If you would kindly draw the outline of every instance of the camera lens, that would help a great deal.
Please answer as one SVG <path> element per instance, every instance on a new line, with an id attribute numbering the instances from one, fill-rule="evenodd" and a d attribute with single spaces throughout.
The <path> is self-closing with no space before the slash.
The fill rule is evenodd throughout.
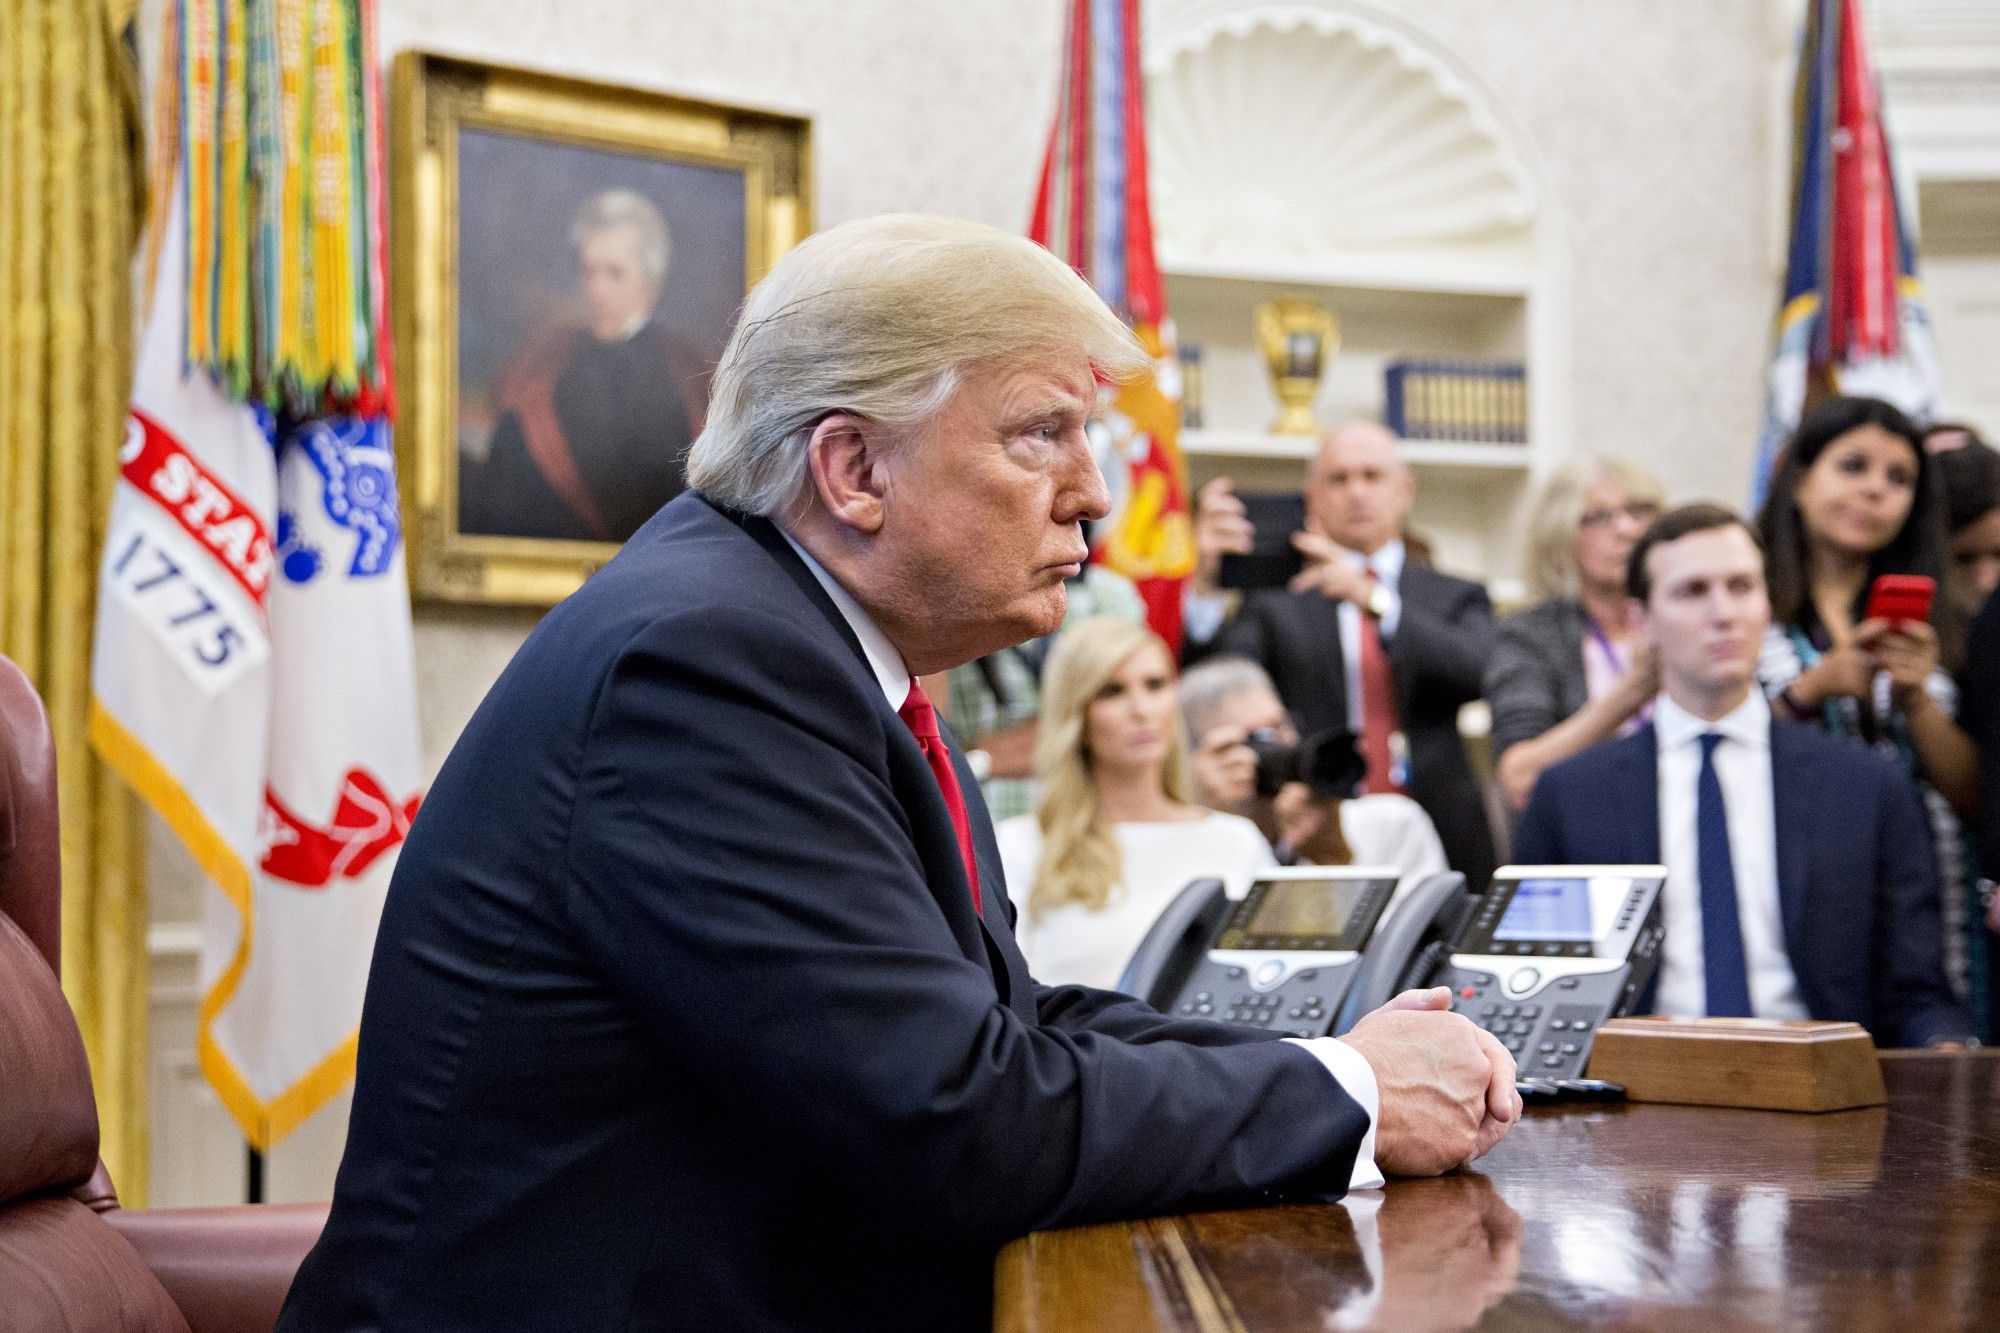
<path id="1" fill-rule="evenodd" d="M 1305 770 L 1301 749 L 1297 744 L 1284 741 L 1274 727 L 1253 729 L 1244 739 L 1257 758 L 1255 789 L 1258 797 L 1272 799 L 1287 783 L 1303 780 Z"/>

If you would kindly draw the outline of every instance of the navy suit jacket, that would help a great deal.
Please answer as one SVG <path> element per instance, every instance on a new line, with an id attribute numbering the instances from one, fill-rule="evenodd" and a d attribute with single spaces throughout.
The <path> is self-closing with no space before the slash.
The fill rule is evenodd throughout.
<path id="1" fill-rule="evenodd" d="M 1785 947 L 1806 1008 L 1814 1019 L 1858 1021 L 1884 1046 L 1913 1046 L 1972 1033 L 1971 1022 L 1953 998 L 1944 975 L 1937 868 L 1928 822 L 1912 783 L 1879 756 L 1861 747 L 1836 741 L 1815 727 L 1773 719 L 1771 749 L 1778 883 Z M 1626 737 L 1601 744 L 1547 770 L 1538 781 L 1514 836 L 1513 857 L 1520 864 L 1659 863 L 1660 847 L 1656 733 L 1650 724 Z"/>
<path id="2" fill-rule="evenodd" d="M 1366 1118 L 1309 1052 L 1250 1030 L 1167 1018 L 1127 996 L 1033 982 L 1013 939 L 1000 860 L 983 807 L 970 809 L 987 918 L 975 914 L 948 813 L 916 741 L 892 710 L 839 611 L 775 528 L 685 495 L 662 509 L 604 569 L 539 624 L 469 723 L 416 819 L 389 892 L 366 995 L 350 1134 L 325 1234 L 302 1268 L 279 1325 L 285 1333 L 358 1329 L 969 1329 L 987 1327 L 995 1250 L 1032 1229 L 1245 1201 L 1275 1190 L 1329 1197 L 1345 1191 Z"/>
<path id="3" fill-rule="evenodd" d="M 1461 706 L 1479 698 L 1495 632 L 1490 599 L 1482 586 L 1406 560 L 1396 589 L 1403 602 L 1395 635 L 1384 642 L 1395 684 L 1400 720 L 1410 748 L 1410 794 L 1430 814 L 1452 868 L 1466 874 L 1473 887 L 1483 889 L 1495 867 L 1495 851 L 1483 799 L 1468 762 L 1456 720 Z M 1235 616 L 1206 644 L 1189 643 L 1183 656 L 1190 665 L 1208 656 L 1237 655 L 1264 665 L 1302 735 L 1309 737 L 1330 731 L 1359 731 L 1359 720 L 1348 699 L 1337 601 L 1316 592 L 1294 593 L 1278 588 L 1248 594 Z"/>

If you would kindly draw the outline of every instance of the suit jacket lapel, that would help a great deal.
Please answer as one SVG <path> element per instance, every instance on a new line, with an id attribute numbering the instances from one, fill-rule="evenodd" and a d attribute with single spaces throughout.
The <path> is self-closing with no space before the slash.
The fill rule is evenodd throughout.
<path id="1" fill-rule="evenodd" d="M 1407 640 L 1399 636 L 1384 641 L 1385 652 L 1390 662 L 1399 712 L 1406 727 L 1414 709 L 1414 694 L 1418 673 L 1405 663 Z M 1427 605 L 1429 588 L 1425 580 L 1426 570 L 1411 563 L 1406 555 L 1405 562 L 1393 590 L 1406 607 Z"/>
<path id="2" fill-rule="evenodd" d="M 1659 822 L 1658 755 L 1657 733 L 1650 723 L 1620 743 L 1618 759 L 1623 776 L 1614 784 L 1623 797 L 1621 842 L 1627 849 L 1631 864 L 1658 864 L 1661 853 Z"/>
<path id="3" fill-rule="evenodd" d="M 1630 736 L 1616 742 L 1618 775 L 1612 785 L 1623 795 L 1619 813 L 1623 828 L 1615 835 L 1628 864 L 1645 865 L 1661 863 L 1659 816 L 1658 737 L 1650 721 Z M 1634 1013 L 1645 1014 L 1656 1013 L 1659 978 L 1657 971 L 1639 998 Z"/>
<path id="4" fill-rule="evenodd" d="M 983 910 L 977 918 L 1001 1000 L 1031 1016 L 1033 1012 L 1032 984 L 1025 961 L 1007 919 L 1008 903 L 1003 871 L 993 827 L 978 784 L 955 743 L 947 735 L 946 740 L 967 806 L 976 867 L 981 888 Z"/>
<path id="5" fill-rule="evenodd" d="M 988 966 L 1004 1001 L 1009 992 L 1008 967 L 995 963 L 1009 951 L 997 948 L 989 926 L 973 908 L 954 829 L 940 790 L 919 745 L 884 696 L 857 636 L 828 593 L 773 523 L 716 506 L 719 512 L 731 519 L 759 544 L 781 567 L 849 647 L 880 714 L 889 742 L 892 786 L 911 824 L 920 858 L 962 953 Z M 975 861 L 983 883 L 1002 884 L 998 854 L 977 784 L 947 734 L 946 741 L 967 804 L 974 835 Z"/>
<path id="6" fill-rule="evenodd" d="M 1335 728 L 1358 731 L 1359 721 L 1356 712 L 1358 702 L 1347 698 L 1347 677 L 1339 614 L 1339 603 L 1316 592 L 1294 595 L 1302 609 L 1307 625 L 1304 641 L 1320 647 L 1322 652 L 1321 675 L 1335 704 Z"/>
<path id="7" fill-rule="evenodd" d="M 1770 745 L 1778 888 L 1785 937 L 1791 957 L 1803 956 L 1804 943 L 1802 935 L 1805 909 L 1805 887 L 1810 847 L 1810 831 L 1814 794 L 1814 760 L 1809 746 L 1800 744 L 1802 732 L 1793 725 L 1774 719 L 1771 726 Z"/>

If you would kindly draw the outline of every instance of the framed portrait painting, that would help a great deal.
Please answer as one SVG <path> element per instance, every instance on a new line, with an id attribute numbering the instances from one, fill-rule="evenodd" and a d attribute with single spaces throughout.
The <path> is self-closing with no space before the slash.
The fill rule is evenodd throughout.
<path id="1" fill-rule="evenodd" d="M 802 119 L 410 51 L 397 57 L 393 73 L 394 249 L 402 396 L 397 417 L 416 595 L 459 602 L 546 606 L 569 594 L 661 505 L 683 490 L 687 449 L 703 427 L 709 379 L 748 287 L 810 229 L 809 123 Z"/>

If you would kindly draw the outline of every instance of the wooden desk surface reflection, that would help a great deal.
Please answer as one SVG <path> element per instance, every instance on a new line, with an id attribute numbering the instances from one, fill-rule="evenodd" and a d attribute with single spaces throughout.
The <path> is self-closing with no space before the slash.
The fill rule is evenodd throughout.
<path id="1" fill-rule="evenodd" d="M 1367 1205 L 1289 1205 L 1039 1233 L 1007 1247 L 996 1266 L 996 1329 L 1002 1333 L 1261 1332 L 1267 1330 L 1620 1328 L 1706 1333 L 1738 1328 L 1931 1330 L 2000 1326 L 2000 1052 L 1885 1055 L 1888 1107 L 1818 1115 L 1647 1105 L 1538 1109 L 1472 1171 L 1437 1180 L 1393 1182 L 1370 1220 Z"/>

